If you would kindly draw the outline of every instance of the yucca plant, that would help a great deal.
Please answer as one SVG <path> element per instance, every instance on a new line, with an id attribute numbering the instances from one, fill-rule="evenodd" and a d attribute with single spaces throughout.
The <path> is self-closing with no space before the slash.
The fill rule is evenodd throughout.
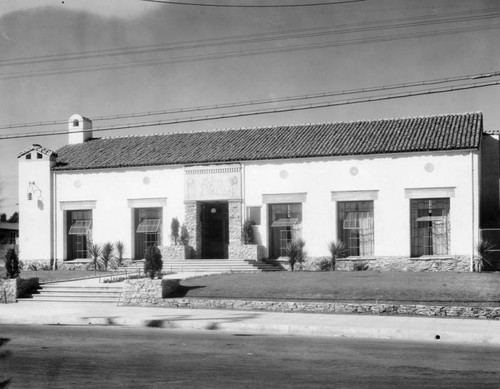
<path id="1" fill-rule="evenodd" d="M 344 258 L 346 257 L 348 253 L 348 249 L 346 245 L 341 241 L 336 242 L 332 241 L 328 244 L 329 252 L 330 250 L 331 271 L 335 271 L 336 261 L 339 258 Z"/>
<path id="2" fill-rule="evenodd" d="M 477 256 L 474 261 L 474 271 L 478 272 L 487 271 L 496 271 L 495 266 L 494 259 L 492 256 L 492 252 L 495 248 L 494 243 L 488 240 L 481 240 L 476 246 Z"/>
<path id="3" fill-rule="evenodd" d="M 117 253 L 116 259 L 117 261 L 117 266 L 122 266 L 123 264 L 123 257 L 125 250 L 125 244 L 121 241 L 117 241 L 115 244 L 116 249 Z"/>
<path id="4" fill-rule="evenodd" d="M 298 238 L 291 241 L 287 246 L 285 250 L 285 255 L 289 258 L 289 262 L 291 271 L 294 271 L 296 263 L 300 265 L 305 261 L 307 254 L 304 249 L 305 243 L 302 239 Z"/>
<path id="5" fill-rule="evenodd" d="M 114 248 L 113 244 L 111 242 L 107 242 L 103 245 L 102 249 L 101 256 L 104 268 L 107 272 L 110 261 L 112 261 L 112 259 Z"/>
<path id="6" fill-rule="evenodd" d="M 96 275 L 97 269 L 102 270 L 103 266 L 101 259 L 102 249 L 102 248 L 99 244 L 95 244 L 89 241 L 88 246 L 88 251 L 91 257 L 91 262 L 90 262 L 87 267 L 87 271 L 93 269 Z"/>

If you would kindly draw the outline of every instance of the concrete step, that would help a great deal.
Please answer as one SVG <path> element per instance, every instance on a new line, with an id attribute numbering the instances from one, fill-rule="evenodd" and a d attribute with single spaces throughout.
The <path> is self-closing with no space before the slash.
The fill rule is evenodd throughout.
<path id="1" fill-rule="evenodd" d="M 241 261 L 222 259 L 207 260 L 202 259 L 198 260 L 163 261 L 163 270 L 168 271 L 183 272 L 181 271 L 212 272 L 251 272 L 274 271 L 279 271 L 284 270 L 279 267 L 267 263 L 254 261 Z M 134 271 L 142 270 L 144 266 L 144 261 L 138 261 L 127 266 L 127 271 Z"/>
<path id="2" fill-rule="evenodd" d="M 24 300 L 39 301 L 68 302 L 89 302 L 104 303 L 117 302 L 122 291 L 122 286 L 109 286 L 105 285 L 99 286 L 85 286 L 65 285 L 62 283 L 57 285 L 49 284 L 44 284 L 37 292 L 39 293 L 33 293 L 30 298 Z"/>

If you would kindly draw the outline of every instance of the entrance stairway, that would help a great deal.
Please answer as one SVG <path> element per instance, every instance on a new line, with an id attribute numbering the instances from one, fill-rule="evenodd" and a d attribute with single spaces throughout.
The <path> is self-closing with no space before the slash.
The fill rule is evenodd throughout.
<path id="1" fill-rule="evenodd" d="M 114 284 L 91 284 L 93 285 L 83 284 L 79 285 L 71 282 L 62 282 L 58 283 L 41 285 L 37 292 L 39 293 L 33 293 L 31 298 L 23 298 L 18 300 L 22 301 L 24 300 L 39 301 L 66 302 L 81 302 L 104 303 L 117 303 L 122 290 L 122 285 L 120 284 L 112 285 Z"/>
<path id="2" fill-rule="evenodd" d="M 163 272 L 195 272 L 199 273 L 224 272 L 259 272 L 280 271 L 284 270 L 281 267 L 263 262 L 252 260 L 238 260 L 216 259 L 199 259 L 197 260 L 192 259 L 188 260 L 178 260 L 180 261 L 166 260 L 163 261 Z M 127 271 L 141 270 L 142 272 L 144 265 L 144 260 L 134 261 L 127 266 Z"/>
<path id="3" fill-rule="evenodd" d="M 118 303 L 122 289 L 122 283 L 101 283 L 96 279 L 85 280 L 42 284 L 36 293 L 33 293 L 31 297 L 18 299 L 22 301 L 80 302 L 101 303 Z M 231 260 L 203 260 L 164 261 L 163 266 L 163 272 L 188 273 L 219 273 L 242 272 L 254 272 L 252 273 L 284 270 L 279 266 L 257 261 Z M 135 261 L 126 267 L 126 273 L 130 274 L 143 272 L 144 261 Z"/>

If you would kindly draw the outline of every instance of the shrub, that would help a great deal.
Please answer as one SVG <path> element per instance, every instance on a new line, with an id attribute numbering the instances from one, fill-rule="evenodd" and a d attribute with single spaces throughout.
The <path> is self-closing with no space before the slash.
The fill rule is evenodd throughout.
<path id="1" fill-rule="evenodd" d="M 171 222 L 171 236 L 172 242 L 176 245 L 178 244 L 179 238 L 179 222 L 177 218 L 173 218 Z"/>
<path id="2" fill-rule="evenodd" d="M 163 265 L 161 252 L 157 246 L 151 246 L 147 248 L 144 266 L 144 271 L 152 280 L 156 276 L 161 277 L 161 272 Z"/>
<path id="3" fill-rule="evenodd" d="M 353 263 L 353 270 L 356 271 L 364 271 L 368 270 L 369 266 L 367 263 L 361 261 L 357 261 Z"/>
<path id="4" fill-rule="evenodd" d="M 242 235 L 243 243 L 246 244 L 255 244 L 255 239 L 254 235 L 253 226 L 255 225 L 255 221 L 254 220 L 250 220 L 246 219 L 243 225 L 242 231 Z"/>
<path id="5" fill-rule="evenodd" d="M 10 248 L 7 252 L 5 256 L 5 263 L 6 277 L 9 278 L 16 278 L 20 275 L 19 261 L 18 257 L 14 249 Z"/>
<path id="6" fill-rule="evenodd" d="M 50 264 L 49 264 L 44 261 L 32 261 L 34 262 L 29 262 L 25 265 L 23 266 L 29 271 L 45 271 L 52 270 Z"/>
<path id="7" fill-rule="evenodd" d="M 304 249 L 305 243 L 302 239 L 298 238 L 299 239 L 295 239 L 288 244 L 285 250 L 285 254 L 289 259 L 289 263 L 292 271 L 294 271 L 296 263 L 300 265 L 304 262 L 307 254 Z"/>
<path id="8" fill-rule="evenodd" d="M 100 245 L 89 242 L 88 245 L 88 251 L 91 256 L 92 261 L 88 264 L 87 269 L 88 270 L 89 270 L 93 269 L 95 273 L 98 269 L 101 270 L 103 269 L 103 265 L 101 260 L 100 257 L 102 253 L 102 248 Z"/>
<path id="9" fill-rule="evenodd" d="M 112 260 L 113 250 L 114 252 L 114 247 L 112 243 L 111 242 L 107 242 L 103 245 L 101 255 L 102 261 L 104 268 L 104 270 L 107 270 L 109 265 L 110 265 L 110 260 Z"/>
<path id="10" fill-rule="evenodd" d="M 491 251 L 495 249 L 495 245 L 490 240 L 484 240 L 486 241 L 481 241 L 477 244 L 476 249 L 478 256 L 474 259 L 473 270 L 477 272 L 488 271 L 495 271 L 496 269 L 495 262 Z"/>
<path id="11" fill-rule="evenodd" d="M 187 246 L 189 243 L 189 234 L 187 228 L 183 222 L 181 229 L 181 232 L 179 240 L 182 245 Z"/>
<path id="12" fill-rule="evenodd" d="M 332 265 L 331 260 L 327 259 L 328 258 L 324 258 L 320 260 L 316 265 L 318 271 L 329 271 L 332 269 Z"/>
<path id="13" fill-rule="evenodd" d="M 116 257 L 117 262 L 117 266 L 122 266 L 123 264 L 123 257 L 125 250 L 125 246 L 123 242 L 121 241 L 117 241 L 115 244 L 116 250 L 118 255 Z"/>
<path id="14" fill-rule="evenodd" d="M 331 259 L 330 257 L 331 263 L 331 270 L 334 271 L 335 269 L 336 264 L 336 260 L 339 258 L 343 258 L 347 256 L 348 252 L 347 246 L 341 241 L 336 242 L 332 241 L 331 241 L 328 246 L 330 253 Z"/>

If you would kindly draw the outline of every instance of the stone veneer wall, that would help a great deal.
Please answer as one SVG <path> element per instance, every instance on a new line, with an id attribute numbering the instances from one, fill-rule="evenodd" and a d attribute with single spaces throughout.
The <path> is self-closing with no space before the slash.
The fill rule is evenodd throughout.
<path id="1" fill-rule="evenodd" d="M 188 259 L 192 259 L 192 250 L 191 246 L 178 245 L 174 246 L 159 246 L 163 261 L 175 261 Z"/>
<path id="2" fill-rule="evenodd" d="M 386 257 L 364 258 L 357 259 L 351 258 L 347 258 L 337 259 L 336 264 L 336 270 L 355 271 L 355 264 L 363 264 L 367 266 L 366 270 L 383 271 L 445 271 L 466 272 L 470 271 L 470 256 L 433 257 L 427 257 L 414 258 L 402 257 Z M 318 257 L 314 258 L 309 258 L 303 265 L 303 270 L 317 270 L 317 265 L 320 261 L 325 259 L 329 260 L 329 257 Z M 286 269 L 286 264 L 282 263 Z"/>
<path id="3" fill-rule="evenodd" d="M 201 210 L 201 204 L 194 201 L 190 201 L 185 203 L 185 223 L 189 236 L 192 247 L 192 258 L 200 258 L 201 250 L 201 224 L 199 221 L 199 217 Z"/>
<path id="4" fill-rule="evenodd" d="M 228 204 L 229 235 L 228 258 L 231 259 L 242 259 L 241 253 L 242 243 L 242 206 L 241 201 L 229 201 Z"/>
<path id="5" fill-rule="evenodd" d="M 17 300 L 17 279 L 6 279 L 0 278 L 0 303 L 15 303 Z"/>
<path id="6" fill-rule="evenodd" d="M 473 307 L 432 305 L 434 306 L 418 305 L 384 304 L 368 303 L 303 302 L 283 301 L 258 301 L 215 299 L 170 298 L 166 299 L 156 298 L 153 302 L 145 300 L 135 299 L 133 304 L 126 304 L 124 300 L 120 305 L 128 305 L 151 306 L 169 308 L 213 309 L 260 310 L 279 312 L 338 314 L 354 313 L 361 314 L 426 316 L 443 317 L 455 317 L 485 319 L 500 319 L 500 307 Z"/>

